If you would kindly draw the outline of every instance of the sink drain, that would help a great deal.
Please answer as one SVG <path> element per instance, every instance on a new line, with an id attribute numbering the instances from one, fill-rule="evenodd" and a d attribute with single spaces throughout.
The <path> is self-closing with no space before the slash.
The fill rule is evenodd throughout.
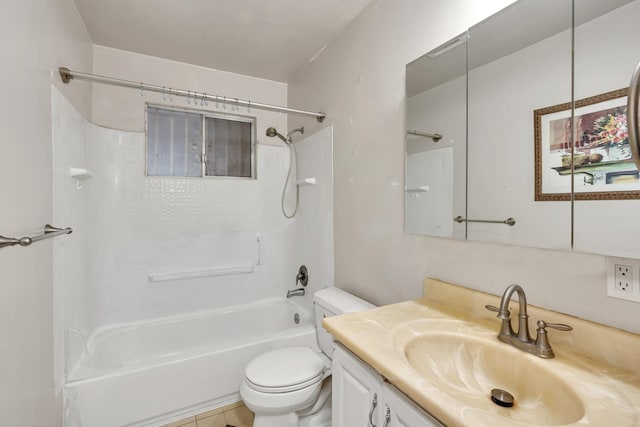
<path id="1" fill-rule="evenodd" d="M 514 396 L 508 392 L 504 390 L 495 388 L 491 390 L 491 400 L 496 404 L 503 407 L 512 407 L 514 404 Z"/>

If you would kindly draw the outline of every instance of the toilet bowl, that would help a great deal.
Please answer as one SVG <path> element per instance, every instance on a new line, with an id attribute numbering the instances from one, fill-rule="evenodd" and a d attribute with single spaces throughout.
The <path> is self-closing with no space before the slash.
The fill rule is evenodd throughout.
<path id="1" fill-rule="evenodd" d="M 240 394 L 246 406 L 255 414 L 254 427 L 331 427 L 331 353 L 333 342 L 331 335 L 322 328 L 322 318 L 330 316 L 369 309 L 375 306 L 337 288 L 328 288 L 317 292 L 314 296 L 314 308 L 318 345 L 322 352 L 317 352 L 308 347 L 300 346 L 282 348 L 270 351 L 255 358 L 247 365 L 244 377 L 240 387 Z"/>

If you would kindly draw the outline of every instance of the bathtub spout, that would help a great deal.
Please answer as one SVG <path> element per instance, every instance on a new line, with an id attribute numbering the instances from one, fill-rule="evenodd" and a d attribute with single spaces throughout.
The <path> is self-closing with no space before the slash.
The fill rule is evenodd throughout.
<path id="1" fill-rule="evenodd" d="M 296 289 L 287 291 L 287 296 L 285 297 L 289 298 L 293 296 L 304 296 L 305 294 L 305 289 L 303 288 L 298 288 Z"/>

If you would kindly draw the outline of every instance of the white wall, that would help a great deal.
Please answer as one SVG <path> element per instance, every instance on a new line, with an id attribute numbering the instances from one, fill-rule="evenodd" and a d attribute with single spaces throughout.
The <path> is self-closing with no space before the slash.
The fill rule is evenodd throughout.
<path id="1" fill-rule="evenodd" d="M 91 106 L 89 86 L 62 86 L 56 68 L 63 66 L 91 71 L 92 44 L 72 0 L 33 1 L 26 0 L 4 5 L 0 20 L 2 31 L 0 46 L 3 55 L 0 111 L 0 156 L 3 160 L 0 177 L 3 210 L 0 210 L 0 234 L 11 237 L 40 234 L 45 223 L 52 222 L 51 147 L 51 83 L 58 85 L 83 113 L 90 117 Z M 0 335 L 3 343 L 0 361 L 2 380 L 0 387 L 0 425 L 33 427 L 52 426 L 61 423 L 61 400 L 54 392 L 53 347 L 54 296 L 56 300 L 62 296 L 53 290 L 52 267 L 52 242 L 47 240 L 28 248 L 14 247 L 0 250 L 0 270 L 2 274 L 0 297 Z"/>
<path id="2" fill-rule="evenodd" d="M 510 283 L 519 283 L 526 289 L 530 303 L 640 333 L 636 304 L 606 297 L 605 256 L 405 235 L 403 229 L 403 188 L 398 182 L 402 182 L 404 149 L 405 64 L 456 35 L 510 1 L 480 2 L 460 0 L 446 2 L 414 0 L 410 1 L 374 0 L 323 52 L 315 61 L 302 68 L 289 82 L 289 106 L 327 111 L 328 117 L 322 125 L 309 120 L 290 118 L 291 126 L 305 125 L 309 128 L 334 125 L 335 217 L 335 256 L 336 284 L 377 304 L 389 303 L 420 296 L 424 277 L 434 277 L 500 295 Z"/>

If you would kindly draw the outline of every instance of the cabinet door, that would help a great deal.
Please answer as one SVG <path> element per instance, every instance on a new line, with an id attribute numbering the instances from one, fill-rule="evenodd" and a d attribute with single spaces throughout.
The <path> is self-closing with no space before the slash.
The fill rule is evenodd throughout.
<path id="1" fill-rule="evenodd" d="M 385 384 L 384 389 L 385 411 L 389 415 L 385 417 L 385 424 L 381 425 L 384 427 L 445 427 L 429 414 L 419 407 L 393 386 Z"/>
<path id="2" fill-rule="evenodd" d="M 383 410 L 382 381 L 380 375 L 374 371 L 346 350 L 337 344 L 334 350 L 332 364 L 332 400 L 333 414 L 332 427 L 378 427 L 382 425 Z"/>

